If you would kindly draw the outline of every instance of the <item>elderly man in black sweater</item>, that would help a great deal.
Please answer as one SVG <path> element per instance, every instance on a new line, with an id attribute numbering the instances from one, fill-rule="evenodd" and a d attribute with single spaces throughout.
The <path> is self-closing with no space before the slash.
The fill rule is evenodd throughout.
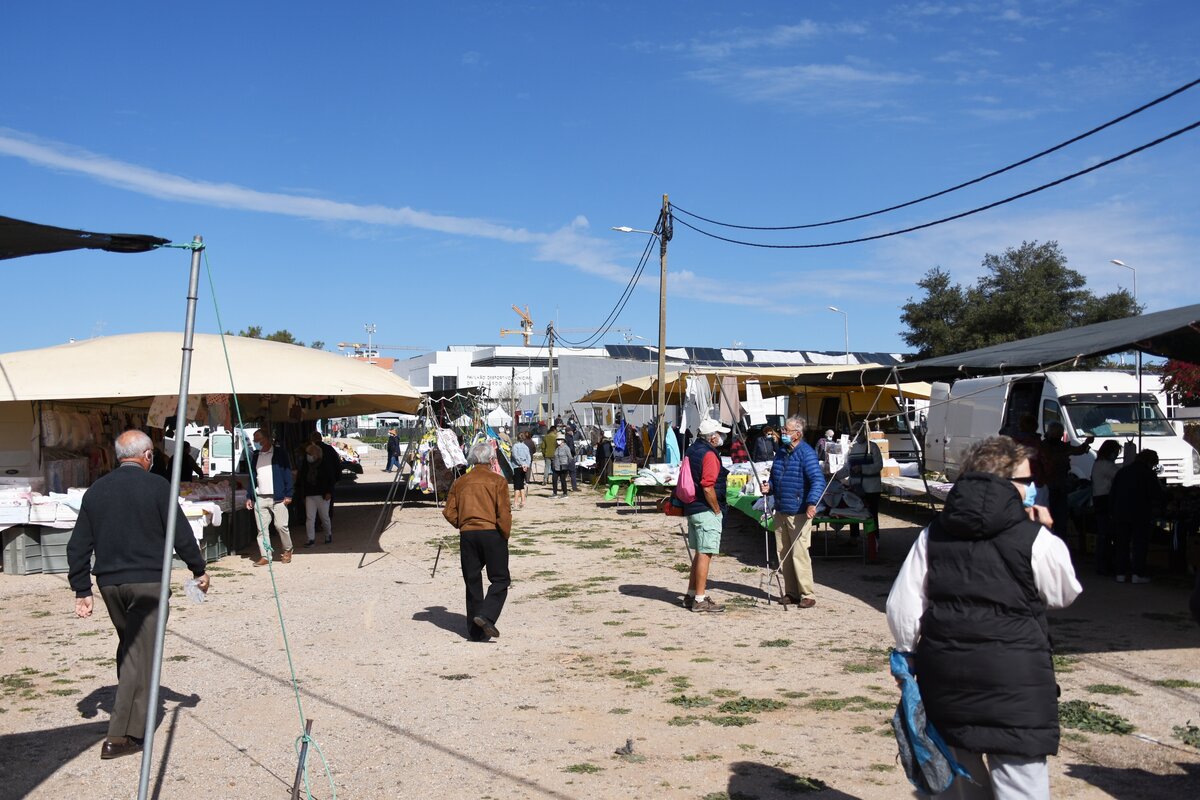
<path id="1" fill-rule="evenodd" d="M 77 617 L 91 617 L 94 603 L 89 568 L 93 574 L 119 638 L 117 653 L 118 689 L 101 758 L 108 759 L 141 752 L 144 733 L 158 614 L 161 570 L 168 509 L 175 498 L 170 497 L 170 483 L 149 471 L 155 456 L 150 438 L 140 431 L 130 430 L 118 436 L 114 450 L 121 466 L 96 481 L 84 496 L 78 518 L 68 545 L 69 582 L 76 595 L 75 612 Z M 173 533 L 175 551 L 197 578 L 200 590 L 207 592 L 209 585 L 205 562 L 181 509 Z"/>

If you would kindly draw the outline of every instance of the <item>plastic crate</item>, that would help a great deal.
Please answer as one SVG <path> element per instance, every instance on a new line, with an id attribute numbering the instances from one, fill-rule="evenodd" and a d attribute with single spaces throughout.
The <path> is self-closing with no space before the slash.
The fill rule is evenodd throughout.
<path id="1" fill-rule="evenodd" d="M 42 572 L 42 561 L 40 541 L 36 531 L 26 526 L 15 526 L 0 532 L 0 539 L 3 545 L 3 568 L 5 573 L 17 575 L 37 574 Z"/>

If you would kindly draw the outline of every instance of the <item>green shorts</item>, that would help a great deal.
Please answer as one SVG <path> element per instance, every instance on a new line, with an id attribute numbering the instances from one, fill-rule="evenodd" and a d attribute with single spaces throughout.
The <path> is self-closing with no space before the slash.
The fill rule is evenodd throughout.
<path id="1" fill-rule="evenodd" d="M 688 521 L 688 544 L 695 552 L 712 555 L 719 553 L 722 528 L 722 517 L 710 511 L 704 511 L 687 517 Z"/>

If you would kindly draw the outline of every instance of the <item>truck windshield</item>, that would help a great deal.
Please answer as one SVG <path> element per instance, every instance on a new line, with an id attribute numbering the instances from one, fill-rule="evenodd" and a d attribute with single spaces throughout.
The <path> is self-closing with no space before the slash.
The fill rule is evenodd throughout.
<path id="1" fill-rule="evenodd" d="M 1101 437 L 1124 436 L 1136 436 L 1138 432 L 1137 410 L 1139 404 L 1131 400 L 1126 402 L 1101 403 L 1093 402 L 1066 404 L 1064 409 L 1077 437 L 1094 436 Z M 1174 436 L 1175 431 L 1161 413 L 1156 403 L 1143 401 L 1140 405 L 1142 420 L 1141 432 L 1143 436 Z"/>
<path id="2" fill-rule="evenodd" d="M 903 416 L 888 416 L 884 417 L 874 417 L 869 421 L 873 430 L 881 431 L 887 434 L 907 434 L 908 430 L 908 426 L 907 422 Z M 850 414 L 852 426 L 866 419 L 866 415 L 862 414 Z"/>

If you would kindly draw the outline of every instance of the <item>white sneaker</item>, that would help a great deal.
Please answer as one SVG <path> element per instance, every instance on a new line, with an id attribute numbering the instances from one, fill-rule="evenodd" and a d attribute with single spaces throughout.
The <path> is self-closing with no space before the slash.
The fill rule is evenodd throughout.
<path id="1" fill-rule="evenodd" d="M 1132 575 L 1130 582 L 1134 584 L 1147 584 L 1151 583 L 1151 579 L 1147 577 L 1142 576 L 1136 575 Z"/>
<path id="2" fill-rule="evenodd" d="M 1127 575 L 1120 574 L 1115 576 L 1116 582 L 1121 583 L 1125 583 L 1127 579 Z"/>

